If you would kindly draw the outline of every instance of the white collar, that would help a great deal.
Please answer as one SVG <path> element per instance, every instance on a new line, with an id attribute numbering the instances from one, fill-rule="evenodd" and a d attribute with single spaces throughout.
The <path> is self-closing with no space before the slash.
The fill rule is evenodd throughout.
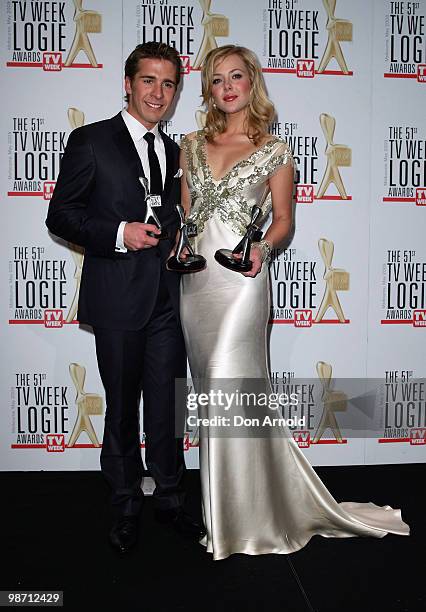
<path id="1" fill-rule="evenodd" d="M 161 139 L 159 132 L 159 128 L 157 123 L 151 130 L 147 130 L 147 128 L 128 112 L 127 109 L 123 109 L 121 112 L 122 117 L 124 121 L 132 139 L 136 142 L 142 139 L 147 132 L 149 131 L 154 134 L 156 139 Z"/>

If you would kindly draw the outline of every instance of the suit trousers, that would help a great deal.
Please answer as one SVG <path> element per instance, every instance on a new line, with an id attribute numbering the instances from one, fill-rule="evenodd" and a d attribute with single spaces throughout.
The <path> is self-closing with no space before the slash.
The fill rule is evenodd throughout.
<path id="1" fill-rule="evenodd" d="M 145 438 L 145 459 L 147 467 L 156 484 L 154 495 L 156 508 L 163 510 L 182 507 L 184 495 L 182 480 L 185 468 L 183 453 L 183 439 L 175 437 L 175 378 L 186 378 L 186 352 L 181 327 L 171 303 L 166 283 L 162 272 L 155 307 L 147 324 L 139 331 L 94 328 L 98 366 L 106 394 L 106 409 L 104 433 L 101 455 L 101 469 L 112 490 L 111 500 L 115 516 L 133 516 L 139 514 L 143 500 L 141 485 L 143 471 L 140 444 L 139 407 L 141 393 L 143 398 L 143 419 Z"/>

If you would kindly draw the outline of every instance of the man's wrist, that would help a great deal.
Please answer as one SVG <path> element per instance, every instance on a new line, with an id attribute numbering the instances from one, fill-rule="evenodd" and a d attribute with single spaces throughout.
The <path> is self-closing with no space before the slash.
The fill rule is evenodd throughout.
<path id="1" fill-rule="evenodd" d="M 125 226 L 127 222 L 126 221 L 122 221 L 119 226 L 117 231 L 116 242 L 115 251 L 118 252 L 127 252 L 127 249 L 124 242 L 124 232 Z"/>

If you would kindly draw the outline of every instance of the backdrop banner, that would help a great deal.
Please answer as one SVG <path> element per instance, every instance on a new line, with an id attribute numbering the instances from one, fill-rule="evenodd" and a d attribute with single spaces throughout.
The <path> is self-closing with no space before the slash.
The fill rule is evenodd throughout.
<path id="1" fill-rule="evenodd" d="M 59 1 L 7 0 L 1 3 L 1 77 L 5 94 L 2 105 L 1 194 L 7 229 L 0 244 L 3 278 L 1 336 L 3 354 L 1 379 L 1 470 L 97 470 L 102 439 L 105 397 L 96 362 L 93 333 L 75 320 L 84 251 L 49 234 L 44 221 L 70 131 L 80 126 L 112 116 L 124 108 L 123 65 L 135 45 L 152 39 L 174 45 L 181 56 L 183 83 L 170 115 L 163 120 L 163 130 L 176 141 L 204 124 L 199 70 L 209 50 L 224 44 L 241 44 L 257 53 L 277 116 L 269 131 L 289 142 L 298 166 L 295 178 L 295 232 L 287 250 L 276 252 L 271 265 L 270 364 L 272 380 L 299 394 L 302 412 L 309 417 L 312 401 L 310 379 L 319 385 L 324 413 L 291 433 L 313 465 L 333 465 L 426 462 L 426 246 L 424 238 L 426 207 L 426 0 L 404 2 L 361 0 L 187 0 L 69 0 Z M 338 387 L 341 379 L 374 380 L 375 393 L 366 394 L 361 404 L 383 416 L 375 435 L 340 436 L 351 398 Z M 189 427 L 185 437 L 186 466 L 198 467 L 197 432 Z"/>

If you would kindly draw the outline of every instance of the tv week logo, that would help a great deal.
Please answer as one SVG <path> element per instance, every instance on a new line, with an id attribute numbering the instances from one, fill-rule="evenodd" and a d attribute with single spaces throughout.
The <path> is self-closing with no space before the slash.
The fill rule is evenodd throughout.
<path id="1" fill-rule="evenodd" d="M 309 448 L 311 444 L 310 432 L 301 430 L 299 431 L 294 431 L 293 433 L 293 437 L 297 444 L 298 444 L 299 448 Z"/>
<path id="2" fill-rule="evenodd" d="M 314 189 L 313 185 L 298 184 L 296 187 L 296 203 L 314 203 Z"/>
<path id="3" fill-rule="evenodd" d="M 426 310 L 414 310 L 413 313 L 413 326 L 416 327 L 426 327 Z"/>
<path id="4" fill-rule="evenodd" d="M 416 428 L 410 430 L 410 444 L 413 445 L 426 445 L 426 428 Z"/>
<path id="5" fill-rule="evenodd" d="M 418 64 L 417 69 L 417 81 L 420 82 L 425 83 L 426 81 L 426 64 Z"/>
<path id="6" fill-rule="evenodd" d="M 314 60 L 306 59 L 297 60 L 296 71 L 297 77 L 302 78 L 313 78 L 315 75 L 315 71 Z"/>
<path id="7" fill-rule="evenodd" d="M 58 52 L 57 53 L 53 52 L 43 52 L 43 58 L 42 65 L 44 71 L 61 71 L 63 66 L 62 61 L 62 53 Z"/>
<path id="8" fill-rule="evenodd" d="M 417 188 L 416 191 L 416 205 L 419 206 L 426 206 L 426 188 Z"/>
<path id="9" fill-rule="evenodd" d="M 46 448 L 47 452 L 64 452 L 65 448 L 65 439 L 64 434 L 46 434 Z"/>
<path id="10" fill-rule="evenodd" d="M 181 64 L 181 74 L 189 74 L 190 72 L 190 57 L 188 56 L 180 56 Z"/>
<path id="11" fill-rule="evenodd" d="M 47 328 L 62 328 L 64 324 L 63 311 L 59 309 L 48 309 L 44 311 L 44 326 Z"/>
<path id="12" fill-rule="evenodd" d="M 44 182 L 43 185 L 43 199 L 45 200 L 49 200 L 52 198 L 54 189 L 56 184 L 56 182 Z"/>
<path id="13" fill-rule="evenodd" d="M 300 309 L 302 310 L 294 310 L 294 327 L 312 327 L 312 310 Z"/>

